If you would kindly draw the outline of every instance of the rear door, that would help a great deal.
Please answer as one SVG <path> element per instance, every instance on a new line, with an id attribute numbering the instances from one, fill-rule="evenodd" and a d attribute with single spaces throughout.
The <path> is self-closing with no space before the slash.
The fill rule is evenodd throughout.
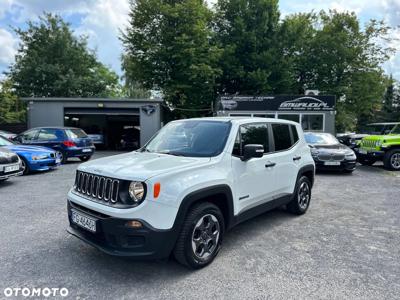
<path id="1" fill-rule="evenodd" d="M 232 169 L 234 181 L 234 192 L 235 202 L 238 203 L 238 208 L 234 210 L 238 213 L 259 205 L 271 200 L 274 194 L 275 187 L 275 183 L 274 179 L 275 175 L 275 171 L 269 154 L 271 150 L 268 123 L 253 123 L 249 124 L 241 125 L 237 134 L 232 155 Z M 253 158 L 247 161 L 241 161 L 244 146 L 248 144 L 260 144 L 264 146 L 264 155 L 260 158 Z"/>
<path id="2" fill-rule="evenodd" d="M 275 167 L 275 184 L 276 192 L 275 199 L 293 193 L 302 157 L 299 154 L 299 136 L 295 125 L 284 123 L 271 123 L 271 133 L 273 140 L 273 150 L 274 152 L 271 156 L 276 164 Z"/>

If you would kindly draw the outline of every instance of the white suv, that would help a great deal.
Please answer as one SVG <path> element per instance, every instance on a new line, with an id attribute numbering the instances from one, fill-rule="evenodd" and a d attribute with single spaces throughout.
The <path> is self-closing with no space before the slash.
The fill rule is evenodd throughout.
<path id="1" fill-rule="evenodd" d="M 139 151 L 94 160 L 80 165 L 77 171 L 75 183 L 68 195 L 68 213 L 70 225 L 68 232 L 101 250 L 112 255 L 146 258 L 166 258 L 172 253 L 179 262 L 193 268 L 200 268 L 210 263 L 220 250 L 224 233 L 238 223 L 284 204 L 291 213 L 304 214 L 309 207 L 315 170 L 314 163 L 300 125 L 290 121 L 274 119 L 221 117 L 181 120 L 171 122 L 163 128 Z"/>

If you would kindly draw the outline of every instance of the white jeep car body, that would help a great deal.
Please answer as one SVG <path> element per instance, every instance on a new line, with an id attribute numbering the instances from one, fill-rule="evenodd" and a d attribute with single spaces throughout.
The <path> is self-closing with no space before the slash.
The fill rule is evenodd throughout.
<path id="1" fill-rule="evenodd" d="M 171 121 L 166 127 L 175 122 L 223 122 L 230 127 L 222 151 L 215 156 L 201 157 L 176 156 L 169 154 L 137 151 L 95 160 L 79 165 L 75 184 L 68 195 L 68 205 L 70 223 L 69 232 L 98 248 L 110 254 L 148 258 L 160 258 L 168 256 L 173 250 L 182 232 L 188 213 L 202 202 L 210 203 L 218 208 L 222 215 L 219 236 L 226 230 L 244 220 L 268 210 L 298 200 L 299 180 L 305 176 L 308 180 L 309 195 L 305 209 L 296 213 L 304 213 L 308 208 L 314 176 L 315 168 L 309 147 L 305 141 L 300 125 L 290 121 L 274 119 L 220 117 Z M 267 133 L 268 151 L 261 156 L 243 160 L 244 143 L 240 132 L 253 129 L 257 132 L 260 128 Z M 128 197 L 127 191 L 121 191 L 130 182 L 141 182 L 145 187 L 145 198 L 137 205 L 123 205 L 118 203 L 118 192 Z M 115 202 L 99 200 L 93 187 L 99 185 L 102 176 L 104 187 L 108 178 L 111 185 L 117 189 Z M 285 131 L 287 126 L 291 140 L 286 149 L 278 151 L 273 147 L 277 142 L 275 127 Z M 96 232 L 91 232 L 72 219 L 72 210 L 85 217 L 95 221 Z M 216 253 L 197 266 L 190 262 L 183 262 L 193 267 L 199 267 L 211 262 Z M 141 227 L 131 228 L 123 225 L 129 221 L 138 221 Z M 159 195 L 155 190 L 155 184 L 159 184 Z M 83 187 L 82 183 L 92 186 Z"/>

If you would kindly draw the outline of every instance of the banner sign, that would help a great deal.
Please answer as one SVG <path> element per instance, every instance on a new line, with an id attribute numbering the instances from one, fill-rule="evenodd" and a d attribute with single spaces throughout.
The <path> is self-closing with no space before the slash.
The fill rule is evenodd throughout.
<path id="1" fill-rule="evenodd" d="M 241 111 L 331 111 L 335 109 L 335 96 L 325 96 L 303 95 L 281 95 L 279 96 L 227 96 L 221 97 L 219 101 L 218 110 Z"/>

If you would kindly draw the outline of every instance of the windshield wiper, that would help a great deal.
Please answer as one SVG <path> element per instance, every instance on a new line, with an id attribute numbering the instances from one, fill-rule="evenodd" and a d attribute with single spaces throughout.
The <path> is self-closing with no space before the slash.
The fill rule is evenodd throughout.
<path id="1" fill-rule="evenodd" d="M 168 151 L 161 151 L 156 153 L 171 155 L 176 156 L 186 156 L 181 153 L 174 152 Z"/>

